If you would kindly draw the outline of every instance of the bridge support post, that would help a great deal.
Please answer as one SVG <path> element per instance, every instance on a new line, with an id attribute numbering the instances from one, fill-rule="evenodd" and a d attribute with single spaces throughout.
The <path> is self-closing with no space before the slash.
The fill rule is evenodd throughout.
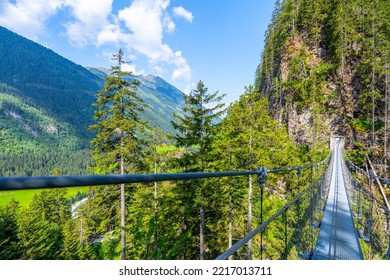
<path id="1" fill-rule="evenodd" d="M 263 202 L 264 190 L 266 182 L 267 176 L 267 169 L 264 167 L 259 167 L 257 171 L 258 171 L 258 175 L 257 173 L 258 179 L 258 184 L 260 188 L 260 224 L 264 223 L 263 222 Z M 261 231 L 260 236 L 260 258 L 262 261 L 263 257 L 263 231 Z"/>
<path id="2" fill-rule="evenodd" d="M 314 213 L 315 195 L 315 188 L 313 188 L 310 192 L 310 222 L 311 228 L 310 226 L 311 242 L 309 257 L 308 258 L 310 259 L 313 253 L 314 249 L 314 229 L 312 225 L 314 224 Z M 310 186 L 312 186 L 314 182 L 313 181 L 313 164 L 311 164 L 310 167 Z"/>
<path id="3" fill-rule="evenodd" d="M 300 255 L 300 239 L 301 235 L 300 220 L 301 219 L 300 214 L 300 201 L 298 198 L 297 205 L 297 222 L 296 237 L 297 235 L 296 243 L 296 247 L 298 258 Z M 301 167 L 298 167 L 297 172 L 298 181 L 297 184 L 298 190 L 298 194 L 300 194 L 300 187 L 301 171 Z"/>
<path id="4" fill-rule="evenodd" d="M 387 225 L 388 241 L 388 250 L 386 255 L 386 259 L 389 260 L 390 260 L 390 215 L 387 215 Z"/>

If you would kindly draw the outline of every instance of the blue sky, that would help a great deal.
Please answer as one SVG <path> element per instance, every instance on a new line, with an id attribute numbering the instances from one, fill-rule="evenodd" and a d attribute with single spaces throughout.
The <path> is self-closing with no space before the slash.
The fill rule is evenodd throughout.
<path id="1" fill-rule="evenodd" d="M 41 44 L 80 65 L 109 68 L 111 65 L 110 56 L 120 48 L 124 50 L 127 60 L 133 62 L 125 68 L 136 74 L 151 74 L 160 76 L 184 92 L 188 92 L 195 87 L 198 81 L 202 80 L 211 93 L 217 91 L 227 95 L 224 102 L 229 103 L 237 99 L 246 86 L 254 82 L 254 75 L 263 48 L 264 34 L 271 17 L 274 1 L 270 0 L 60 0 L 0 0 L 0 25 Z"/>

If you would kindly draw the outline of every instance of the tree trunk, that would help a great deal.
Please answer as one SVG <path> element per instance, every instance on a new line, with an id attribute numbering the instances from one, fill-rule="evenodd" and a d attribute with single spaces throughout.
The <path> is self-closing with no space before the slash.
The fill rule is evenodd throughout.
<path id="1" fill-rule="evenodd" d="M 252 192 L 253 192 L 252 188 L 253 180 L 252 175 L 249 175 L 249 181 L 248 200 L 248 226 L 247 230 L 249 234 L 252 230 Z M 248 260 L 252 260 L 252 240 L 251 238 L 248 242 Z"/>
<path id="2" fill-rule="evenodd" d="M 204 260 L 204 229 L 205 225 L 204 210 L 203 204 L 204 198 L 203 190 L 201 190 L 201 205 L 199 210 L 200 216 L 200 260 Z"/>
<path id="3" fill-rule="evenodd" d="M 233 185 L 229 184 L 229 214 L 228 212 L 229 218 L 229 225 L 228 242 L 229 242 L 228 247 L 231 248 L 232 246 L 232 214 L 233 210 L 232 209 L 233 205 L 232 196 L 232 186 Z M 229 258 L 230 261 L 232 259 L 232 255 L 230 255 Z"/>
<path id="4" fill-rule="evenodd" d="M 384 138 L 384 177 L 387 178 L 387 148 L 388 142 L 387 144 L 388 120 L 388 66 L 386 61 L 385 66 L 385 119 Z"/>
<path id="5" fill-rule="evenodd" d="M 373 149 L 375 145 L 375 18 L 374 16 L 372 23 L 372 31 L 373 35 L 372 46 L 372 71 L 371 90 L 371 98 L 372 106 L 371 115 L 372 113 L 371 122 L 371 132 L 372 134 L 371 145 Z M 375 15 L 375 8 L 373 11 L 373 15 Z"/>
<path id="6" fill-rule="evenodd" d="M 384 200 L 385 204 L 389 211 L 390 211 L 390 205 L 387 199 L 386 193 L 385 193 L 384 189 L 383 189 L 379 179 L 378 180 L 377 174 L 370 159 L 368 155 L 367 156 L 367 160 L 372 171 L 376 181 L 381 194 Z"/>
<path id="7" fill-rule="evenodd" d="M 158 225 L 157 220 L 158 213 L 157 208 L 157 204 L 158 194 L 157 196 L 158 190 L 158 186 L 156 181 L 154 184 L 154 254 L 156 258 L 157 256 L 157 246 L 158 236 L 157 229 Z M 155 173 L 156 175 L 156 172 Z"/>
<path id="8" fill-rule="evenodd" d="M 158 204 L 158 185 L 156 181 L 154 184 L 154 255 L 156 259 L 157 257 L 157 250 L 158 232 L 157 234 L 158 226 L 157 218 L 158 216 L 158 212 L 157 208 Z M 154 152 L 154 174 L 157 174 L 157 141 L 156 128 L 154 131 L 154 139 L 155 143 Z"/>
<path id="9" fill-rule="evenodd" d="M 125 250 L 126 246 L 126 242 L 125 225 L 125 184 L 121 184 L 121 258 L 122 260 L 126 260 L 126 254 Z"/>
<path id="10" fill-rule="evenodd" d="M 125 252 L 126 246 L 126 242 L 125 223 L 125 210 L 126 212 L 125 205 L 125 184 L 121 184 L 120 186 L 121 196 L 121 258 L 122 260 L 126 260 L 126 250 Z M 124 175 L 124 158 L 123 151 L 121 155 L 120 167 L 121 171 L 121 175 Z M 121 146 L 124 147 L 124 143 L 123 136 L 121 138 Z"/>
<path id="11" fill-rule="evenodd" d="M 204 197 L 203 186 L 200 185 L 201 197 L 199 212 L 200 218 L 200 234 L 199 238 L 200 248 L 200 260 L 204 260 L 204 253 L 205 249 L 204 240 L 204 230 L 205 226 L 204 207 L 203 205 L 204 201 Z M 202 116 L 200 128 L 200 172 L 204 171 L 203 162 L 204 150 L 201 148 L 204 147 L 203 138 L 204 134 L 203 125 L 204 120 Z M 203 106 L 203 95 L 200 101 L 200 107 L 202 108 Z"/>

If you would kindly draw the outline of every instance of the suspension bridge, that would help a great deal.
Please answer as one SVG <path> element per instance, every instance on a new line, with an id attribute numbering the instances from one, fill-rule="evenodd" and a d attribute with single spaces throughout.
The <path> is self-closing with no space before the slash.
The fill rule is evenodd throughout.
<path id="1" fill-rule="evenodd" d="M 352 260 L 356 260 L 363 259 L 363 256 L 357 232 L 355 228 L 347 194 L 345 176 L 348 176 L 342 167 L 343 138 L 334 138 L 332 142 L 333 150 L 333 156 L 332 163 L 333 167 L 330 187 L 324 215 L 322 220 L 318 240 L 313 255 L 313 260 L 330 259 L 335 260 L 339 259 Z"/>
<path id="2" fill-rule="evenodd" d="M 324 161 L 306 166 L 302 166 L 269 170 L 265 167 L 261 167 L 254 171 L 226 172 L 208 172 L 165 174 L 96 175 L 88 176 L 15 177 L 6 177 L 0 178 L 0 190 L 38 189 L 45 188 L 60 188 L 78 186 L 91 186 L 155 182 L 256 175 L 261 192 L 260 199 L 260 225 L 216 258 L 222 260 L 234 255 L 252 239 L 256 236 L 260 236 L 259 252 L 261 260 L 271 244 L 264 244 L 264 238 L 265 231 L 270 224 L 276 223 L 283 228 L 283 246 L 277 250 L 281 251 L 282 259 L 297 258 L 309 260 L 351 260 L 374 259 L 390 259 L 390 209 L 379 200 L 373 193 L 373 179 L 381 180 L 387 184 L 389 180 L 375 175 L 367 170 L 361 169 L 348 160 L 344 151 L 344 137 L 332 137 L 330 142 L 331 153 Z M 297 191 L 296 196 L 270 217 L 263 217 L 264 193 L 267 189 L 267 178 L 271 175 L 295 173 L 297 177 Z M 301 186 L 302 176 L 302 171 L 309 171 L 309 183 L 307 187 Z M 368 183 L 363 183 L 365 177 Z M 292 251 L 296 252 L 291 256 Z"/>

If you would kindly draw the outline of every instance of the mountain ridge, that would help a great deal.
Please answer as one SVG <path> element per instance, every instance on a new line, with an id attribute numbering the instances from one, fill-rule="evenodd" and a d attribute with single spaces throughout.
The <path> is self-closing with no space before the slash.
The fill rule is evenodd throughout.
<path id="1" fill-rule="evenodd" d="M 105 68 L 93 69 L 81 66 L 57 54 L 51 50 L 4 28 L 0 26 L 0 118 L 2 122 L 0 128 L 0 145 L 8 149 L 0 149 L 0 155 L 8 155 L 17 157 L 18 154 L 28 152 L 45 154 L 47 150 L 55 150 L 62 145 L 70 153 L 83 150 L 89 148 L 89 141 L 93 136 L 93 132 L 87 130 L 93 122 L 94 106 L 98 92 L 104 87 L 106 73 L 102 72 Z M 140 97 L 150 105 L 142 114 L 141 118 L 149 120 L 151 127 L 155 125 L 165 132 L 172 133 L 173 129 L 170 122 L 173 117 L 173 113 L 181 113 L 181 106 L 184 102 L 183 93 L 161 78 L 149 75 L 145 77 L 135 77 L 143 82 L 138 86 Z M 8 170 L 6 175 L 21 175 Z M 40 123 L 43 119 L 50 120 L 47 124 Z M 51 133 L 57 131 L 58 135 Z M 11 160 L 17 162 L 17 158 Z"/>
<path id="2" fill-rule="evenodd" d="M 109 73 L 108 69 L 100 68 L 83 67 L 59 55 L 47 48 L 25 38 L 5 28 L 0 26 L 0 88 L 5 93 L 11 93 L 20 98 L 29 105 L 44 111 L 48 115 L 70 124 L 75 131 L 84 137 L 90 138 L 90 133 L 86 132 L 88 127 L 92 123 L 93 109 L 92 105 L 96 100 L 97 92 L 103 88 L 105 76 Z M 180 105 L 184 104 L 183 93 L 160 77 L 150 75 L 146 76 L 134 76 L 141 81 L 139 94 L 147 103 L 151 101 L 151 108 L 147 109 L 143 117 L 148 119 L 154 125 L 158 125 L 168 132 L 173 132 L 167 119 L 172 119 L 172 113 L 181 110 Z"/>
<path id="3" fill-rule="evenodd" d="M 123 78 L 130 81 L 137 79 L 140 83 L 137 87 L 140 98 L 150 106 L 144 108 L 144 112 L 141 112 L 141 118 L 148 120 L 152 126 L 157 126 L 162 130 L 169 133 L 174 133 L 174 130 L 170 123 L 173 118 L 173 113 L 182 113 L 182 107 L 184 103 L 183 93 L 178 89 L 160 77 L 148 74 L 150 75 L 132 75 Z M 103 68 L 85 67 L 90 71 L 96 75 L 103 78 L 110 74 L 110 69 Z"/>

